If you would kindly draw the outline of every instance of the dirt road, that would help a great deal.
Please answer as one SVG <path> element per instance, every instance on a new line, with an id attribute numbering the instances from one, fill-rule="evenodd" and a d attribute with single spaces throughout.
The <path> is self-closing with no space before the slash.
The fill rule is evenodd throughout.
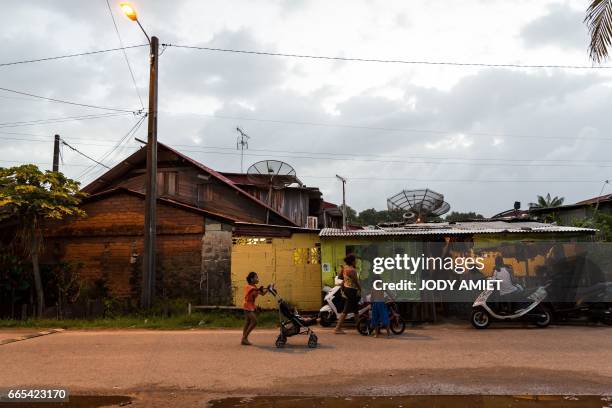
<path id="1" fill-rule="evenodd" d="M 546 329 L 517 328 L 493 328 L 481 331 L 458 325 L 439 325 L 407 330 L 404 335 L 377 339 L 360 336 L 353 330 L 344 335 L 334 335 L 330 329 L 315 328 L 321 347 L 308 350 L 305 336 L 290 338 L 285 349 L 274 348 L 275 330 L 256 330 L 252 336 L 253 346 L 239 346 L 240 332 L 235 330 L 147 331 L 142 330 L 68 331 L 7 344 L 0 346 L 0 387 L 25 386 L 68 387 L 72 393 L 132 395 L 162 400 L 192 396 L 195 402 L 206 398 L 236 395 L 399 395 L 416 393 L 427 394 L 612 394 L 612 329 L 607 327 L 566 327 L 552 326 Z"/>

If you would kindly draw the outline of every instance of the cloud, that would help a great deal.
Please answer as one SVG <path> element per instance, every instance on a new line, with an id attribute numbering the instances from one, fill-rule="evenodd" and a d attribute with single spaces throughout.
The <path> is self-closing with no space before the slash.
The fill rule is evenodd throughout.
<path id="1" fill-rule="evenodd" d="M 558 47 L 565 50 L 586 50 L 588 43 L 588 31 L 583 23 L 584 17 L 584 12 L 572 8 L 565 4 L 554 4 L 550 6 L 546 15 L 539 17 L 529 23 L 522 28 L 520 35 L 524 45 L 529 48 L 538 48 L 548 46 Z"/>
<path id="2" fill-rule="evenodd" d="M 341 187 L 334 174 L 348 177 L 348 203 L 356 209 L 385 208 L 386 198 L 403 189 L 429 187 L 444 194 L 454 210 L 493 214 L 511 207 L 514 201 L 531 202 L 539 193 L 565 196 L 568 203 L 598 194 L 601 184 L 570 182 L 577 179 L 602 180 L 610 177 L 608 153 L 611 141 L 595 139 L 612 135 L 608 111 L 612 103 L 609 82 L 604 76 L 561 70 L 522 70 L 404 67 L 379 64 L 335 63 L 168 48 L 160 58 L 160 89 L 159 139 L 220 171 L 238 171 L 241 157 L 235 148 L 238 125 L 252 137 L 244 164 L 268 158 L 283 160 L 294 166 L 307 185 L 320 186 L 327 201 L 341 201 Z M 13 13 L 0 14 L 4 47 L 0 48 L 1 62 L 118 46 L 117 39 L 104 2 L 39 2 L 17 2 Z M 222 13 L 228 6 L 223 2 L 182 2 L 179 7 L 170 7 L 171 2 L 143 2 L 141 15 L 147 16 L 146 27 L 166 42 L 241 49 L 293 51 L 288 42 L 279 45 L 278 32 L 299 36 L 300 30 L 289 32 L 270 18 L 268 37 L 258 20 L 249 17 L 252 5 L 245 1 L 236 13 Z M 117 107 L 136 107 L 138 102 L 121 52 L 2 68 L 0 86 L 68 100 Z M 0 132 L 22 132 L 36 136 L 0 134 L 0 160 L 51 162 L 52 135 L 58 133 L 93 157 L 101 157 L 134 124 L 134 117 L 119 118 L 16 128 L 0 128 Z M 571 26 L 582 27 L 581 16 L 559 4 L 525 27 L 521 36 L 531 46 L 574 44 L 565 37 L 570 25 L 558 16 L 572 18 Z M 370 41 L 364 50 L 359 40 L 348 41 L 338 54 L 393 56 L 387 49 L 373 47 L 397 38 L 397 24 L 403 17 L 393 18 L 361 3 L 358 9 L 373 14 L 374 26 L 361 24 L 359 18 L 351 20 Z M 0 93 L 0 123 L 98 112 L 88 109 L 30 100 Z M 314 17 L 324 15 L 326 2 L 302 4 L 288 12 L 293 3 L 266 3 L 265 15 L 287 15 L 296 27 L 311 26 Z M 145 102 L 148 79 L 147 48 L 127 51 Z M 65 150 L 63 168 L 71 178 L 80 175 L 88 160 Z M 116 18 L 126 44 L 142 42 L 142 34 L 128 20 Z M 333 53 L 313 42 L 313 35 L 306 30 L 295 48 L 316 54 Z M 416 9 L 404 29 L 406 38 L 417 38 L 412 31 L 420 23 Z M 136 149 L 138 144 L 132 141 L 107 163 L 112 164 Z M 463 21 L 459 27 L 448 22 L 449 33 L 469 30 Z M 492 183 L 491 179 L 514 179 L 523 181 Z M 548 179 L 569 180 L 563 183 L 546 183 Z M 548 50 L 529 51 L 545 57 Z M 512 50 L 524 51 L 519 40 Z M 353 16 L 354 8 L 346 8 L 347 17 Z M 444 34 L 431 40 L 445 42 Z M 136 136 L 145 136 L 145 125 Z M 49 140 L 41 143 L 25 139 Z"/>
<path id="3" fill-rule="evenodd" d="M 164 64 L 160 70 L 160 76 L 168 88 L 177 91 L 192 93 L 199 92 L 226 100 L 232 100 L 236 98 L 247 98 L 281 84 L 286 73 L 286 59 L 261 56 L 254 56 L 246 57 L 242 54 L 172 48 L 167 51 L 167 57 L 162 60 Z M 235 31 L 224 30 L 216 33 L 210 41 L 198 45 L 205 47 L 244 50 L 274 49 L 256 41 L 253 35 L 246 29 Z"/>

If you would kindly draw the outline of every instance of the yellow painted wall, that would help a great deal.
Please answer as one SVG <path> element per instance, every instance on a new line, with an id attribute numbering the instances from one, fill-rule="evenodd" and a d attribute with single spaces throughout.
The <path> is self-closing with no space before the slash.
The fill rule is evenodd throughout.
<path id="1" fill-rule="evenodd" d="M 259 285 L 266 286 L 270 283 L 274 283 L 279 295 L 301 311 L 312 311 L 319 310 L 321 306 L 321 273 L 320 256 L 313 256 L 320 253 L 320 241 L 317 233 L 295 233 L 289 238 L 243 237 L 235 237 L 232 247 L 231 266 L 232 293 L 235 306 L 241 307 L 243 303 L 246 277 L 250 271 L 254 271 L 258 274 L 260 281 Z M 277 309 L 276 301 L 272 295 L 258 296 L 257 305 L 264 309 Z M 309 263 L 308 259 L 312 262 L 316 259 L 317 263 Z"/>

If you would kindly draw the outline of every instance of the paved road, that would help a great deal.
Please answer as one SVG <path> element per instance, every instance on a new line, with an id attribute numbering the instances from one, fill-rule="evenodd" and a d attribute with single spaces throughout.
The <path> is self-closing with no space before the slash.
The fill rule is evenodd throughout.
<path id="1" fill-rule="evenodd" d="M 36 385 L 69 387 L 73 392 L 147 396 L 163 400 L 176 397 L 178 390 L 185 398 L 190 395 L 198 402 L 204 394 L 206 398 L 233 395 L 397 395 L 411 393 L 440 394 L 466 393 L 491 394 L 612 394 L 612 327 L 552 327 L 545 329 L 517 328 L 493 328 L 481 331 L 458 325 L 439 325 L 407 330 L 404 335 L 377 339 L 364 337 L 351 330 L 345 335 L 334 335 L 330 329 L 315 328 L 321 347 L 308 350 L 305 336 L 291 337 L 285 349 L 275 349 L 274 342 L 277 332 L 272 330 L 256 330 L 252 336 L 253 346 L 239 346 L 240 332 L 236 330 L 147 331 L 143 330 L 68 331 L 0 346 L 0 387 Z"/>

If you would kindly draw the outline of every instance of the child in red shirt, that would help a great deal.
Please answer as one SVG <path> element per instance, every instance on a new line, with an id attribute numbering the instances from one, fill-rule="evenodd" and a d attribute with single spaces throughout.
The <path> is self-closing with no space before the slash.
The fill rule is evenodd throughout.
<path id="1" fill-rule="evenodd" d="M 245 291 L 243 307 L 245 315 L 245 325 L 243 329 L 243 335 L 241 343 L 243 345 L 251 345 L 248 339 L 248 337 L 252 330 L 256 327 L 257 323 L 255 312 L 256 308 L 255 301 L 258 295 L 265 295 L 269 290 L 263 287 L 257 287 L 257 283 L 259 283 L 258 275 L 254 272 L 250 272 L 246 278 L 247 284 L 244 290 Z"/>

